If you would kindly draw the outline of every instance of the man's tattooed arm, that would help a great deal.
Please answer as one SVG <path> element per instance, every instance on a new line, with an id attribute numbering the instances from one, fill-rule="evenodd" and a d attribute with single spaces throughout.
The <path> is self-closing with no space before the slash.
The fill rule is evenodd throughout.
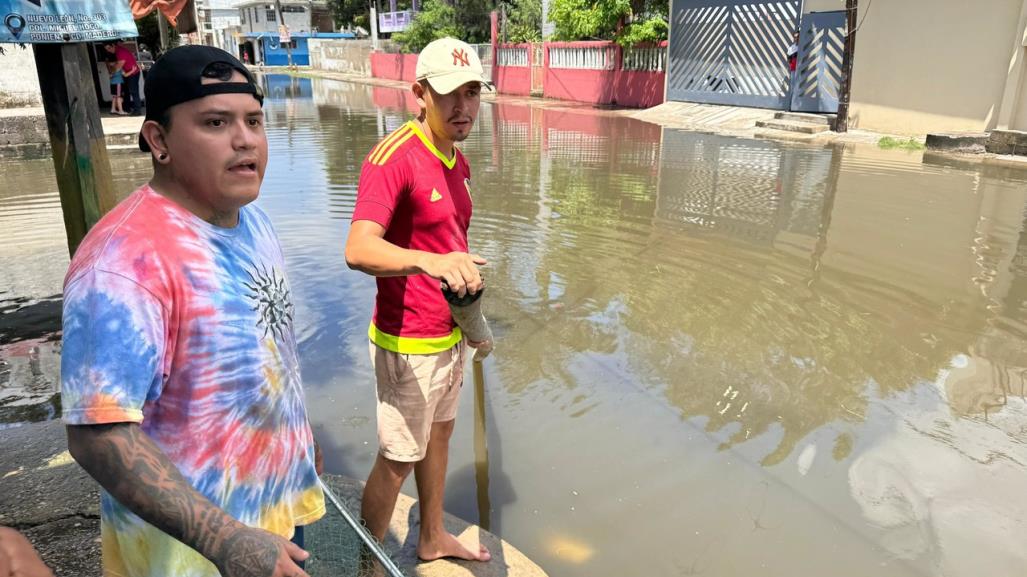
<path id="1" fill-rule="evenodd" d="M 279 574 L 276 567 L 284 554 L 286 564 L 290 564 L 282 538 L 261 530 L 245 526 L 217 507 L 192 487 L 158 446 L 134 422 L 105 425 L 67 426 L 69 450 L 76 461 L 109 493 L 121 504 L 152 525 L 194 549 L 214 563 L 225 577 L 268 577 Z"/>

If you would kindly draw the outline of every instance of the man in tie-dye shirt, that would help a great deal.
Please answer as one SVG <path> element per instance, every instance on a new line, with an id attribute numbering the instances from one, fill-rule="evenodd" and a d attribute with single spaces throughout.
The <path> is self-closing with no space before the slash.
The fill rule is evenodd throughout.
<path id="1" fill-rule="evenodd" d="M 267 159 L 261 91 L 243 65 L 226 51 L 195 45 L 172 49 L 153 66 L 146 85 L 147 117 L 140 135 L 140 148 L 152 154 L 154 176 L 96 224 L 78 248 L 65 281 L 62 401 L 71 454 L 102 486 L 101 522 L 104 574 L 123 577 L 304 576 L 301 563 L 308 555 L 289 538 L 324 514 L 324 500 L 316 474 L 315 448 L 304 405 L 293 325 L 293 307 L 281 249 L 266 214 L 249 204 L 257 198 Z"/>

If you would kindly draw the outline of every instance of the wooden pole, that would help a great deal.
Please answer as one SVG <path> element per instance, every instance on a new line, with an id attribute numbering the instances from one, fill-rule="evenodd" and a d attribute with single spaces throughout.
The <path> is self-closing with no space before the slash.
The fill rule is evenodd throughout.
<path id="1" fill-rule="evenodd" d="M 482 363 L 475 360 L 472 364 L 475 391 L 474 396 L 474 431 L 473 438 L 475 461 L 476 492 L 479 514 L 479 526 L 487 532 L 491 527 L 491 503 L 489 493 L 489 463 L 486 426 L 484 379 Z"/>
<path id="2" fill-rule="evenodd" d="M 846 0 L 846 35 L 843 55 L 841 84 L 839 90 L 839 102 L 836 128 L 836 132 L 847 132 L 853 63 L 855 46 L 857 11 L 858 0 Z"/>
<path id="3" fill-rule="evenodd" d="M 89 229 L 108 211 L 115 205 L 111 170 L 102 127 L 97 99 L 93 89 L 90 62 L 86 44 L 35 44 L 33 48 L 58 185 L 70 253 L 73 255 Z"/>

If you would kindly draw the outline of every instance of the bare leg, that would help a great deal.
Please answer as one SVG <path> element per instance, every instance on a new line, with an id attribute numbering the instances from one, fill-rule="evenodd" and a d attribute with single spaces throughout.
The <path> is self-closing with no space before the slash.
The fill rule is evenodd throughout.
<path id="1" fill-rule="evenodd" d="M 414 463 L 409 463 L 393 461 L 384 457 L 379 453 L 366 483 L 361 504 L 361 516 L 371 534 L 379 541 L 383 541 L 391 519 L 399 492 L 404 481 L 414 467 Z"/>
<path id="2" fill-rule="evenodd" d="M 477 552 L 472 552 L 459 543 L 456 538 L 445 530 L 443 523 L 443 505 L 446 473 L 448 462 L 449 441 L 453 431 L 454 420 L 433 423 L 425 459 L 417 463 L 414 468 L 416 481 L 418 490 L 421 524 L 417 553 L 419 558 L 426 561 L 447 557 L 453 557 L 470 560 L 488 561 L 491 557 L 487 549 L 481 544 Z"/>

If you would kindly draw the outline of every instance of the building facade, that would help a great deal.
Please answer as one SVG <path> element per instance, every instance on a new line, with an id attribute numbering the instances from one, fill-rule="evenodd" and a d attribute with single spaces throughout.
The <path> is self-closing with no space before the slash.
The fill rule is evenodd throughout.
<path id="1" fill-rule="evenodd" d="M 247 63 L 271 66 L 283 66 L 291 63 L 298 66 L 306 66 L 310 64 L 309 40 L 313 38 L 355 38 L 353 33 L 337 33 L 326 2 L 322 0 L 281 0 L 281 20 L 275 2 L 246 0 L 235 4 L 239 22 L 236 35 L 238 39 L 237 54 Z M 283 23 L 288 37 L 284 43 L 281 36 Z"/>
<path id="2" fill-rule="evenodd" d="M 282 19 L 290 34 L 303 34 L 330 33 L 336 31 L 326 1 L 296 0 L 281 0 Z M 266 1 L 245 1 L 235 3 L 243 35 L 262 34 L 278 34 L 280 24 L 275 3 Z"/>
<path id="3" fill-rule="evenodd" d="M 997 129 L 1027 130 L 1027 0 L 903 0 L 899 2 L 858 1 L 857 24 L 850 95 L 849 127 L 891 133 L 914 135 L 943 132 L 982 132 Z M 666 99 L 809 112 L 836 112 L 845 39 L 846 0 L 672 0 Z M 798 72 L 790 72 L 787 51 L 791 49 L 791 31 L 801 29 L 804 36 L 800 42 Z M 805 108 L 808 92 L 830 105 L 812 110 Z M 806 52 L 809 46 L 818 46 L 819 53 Z"/>

